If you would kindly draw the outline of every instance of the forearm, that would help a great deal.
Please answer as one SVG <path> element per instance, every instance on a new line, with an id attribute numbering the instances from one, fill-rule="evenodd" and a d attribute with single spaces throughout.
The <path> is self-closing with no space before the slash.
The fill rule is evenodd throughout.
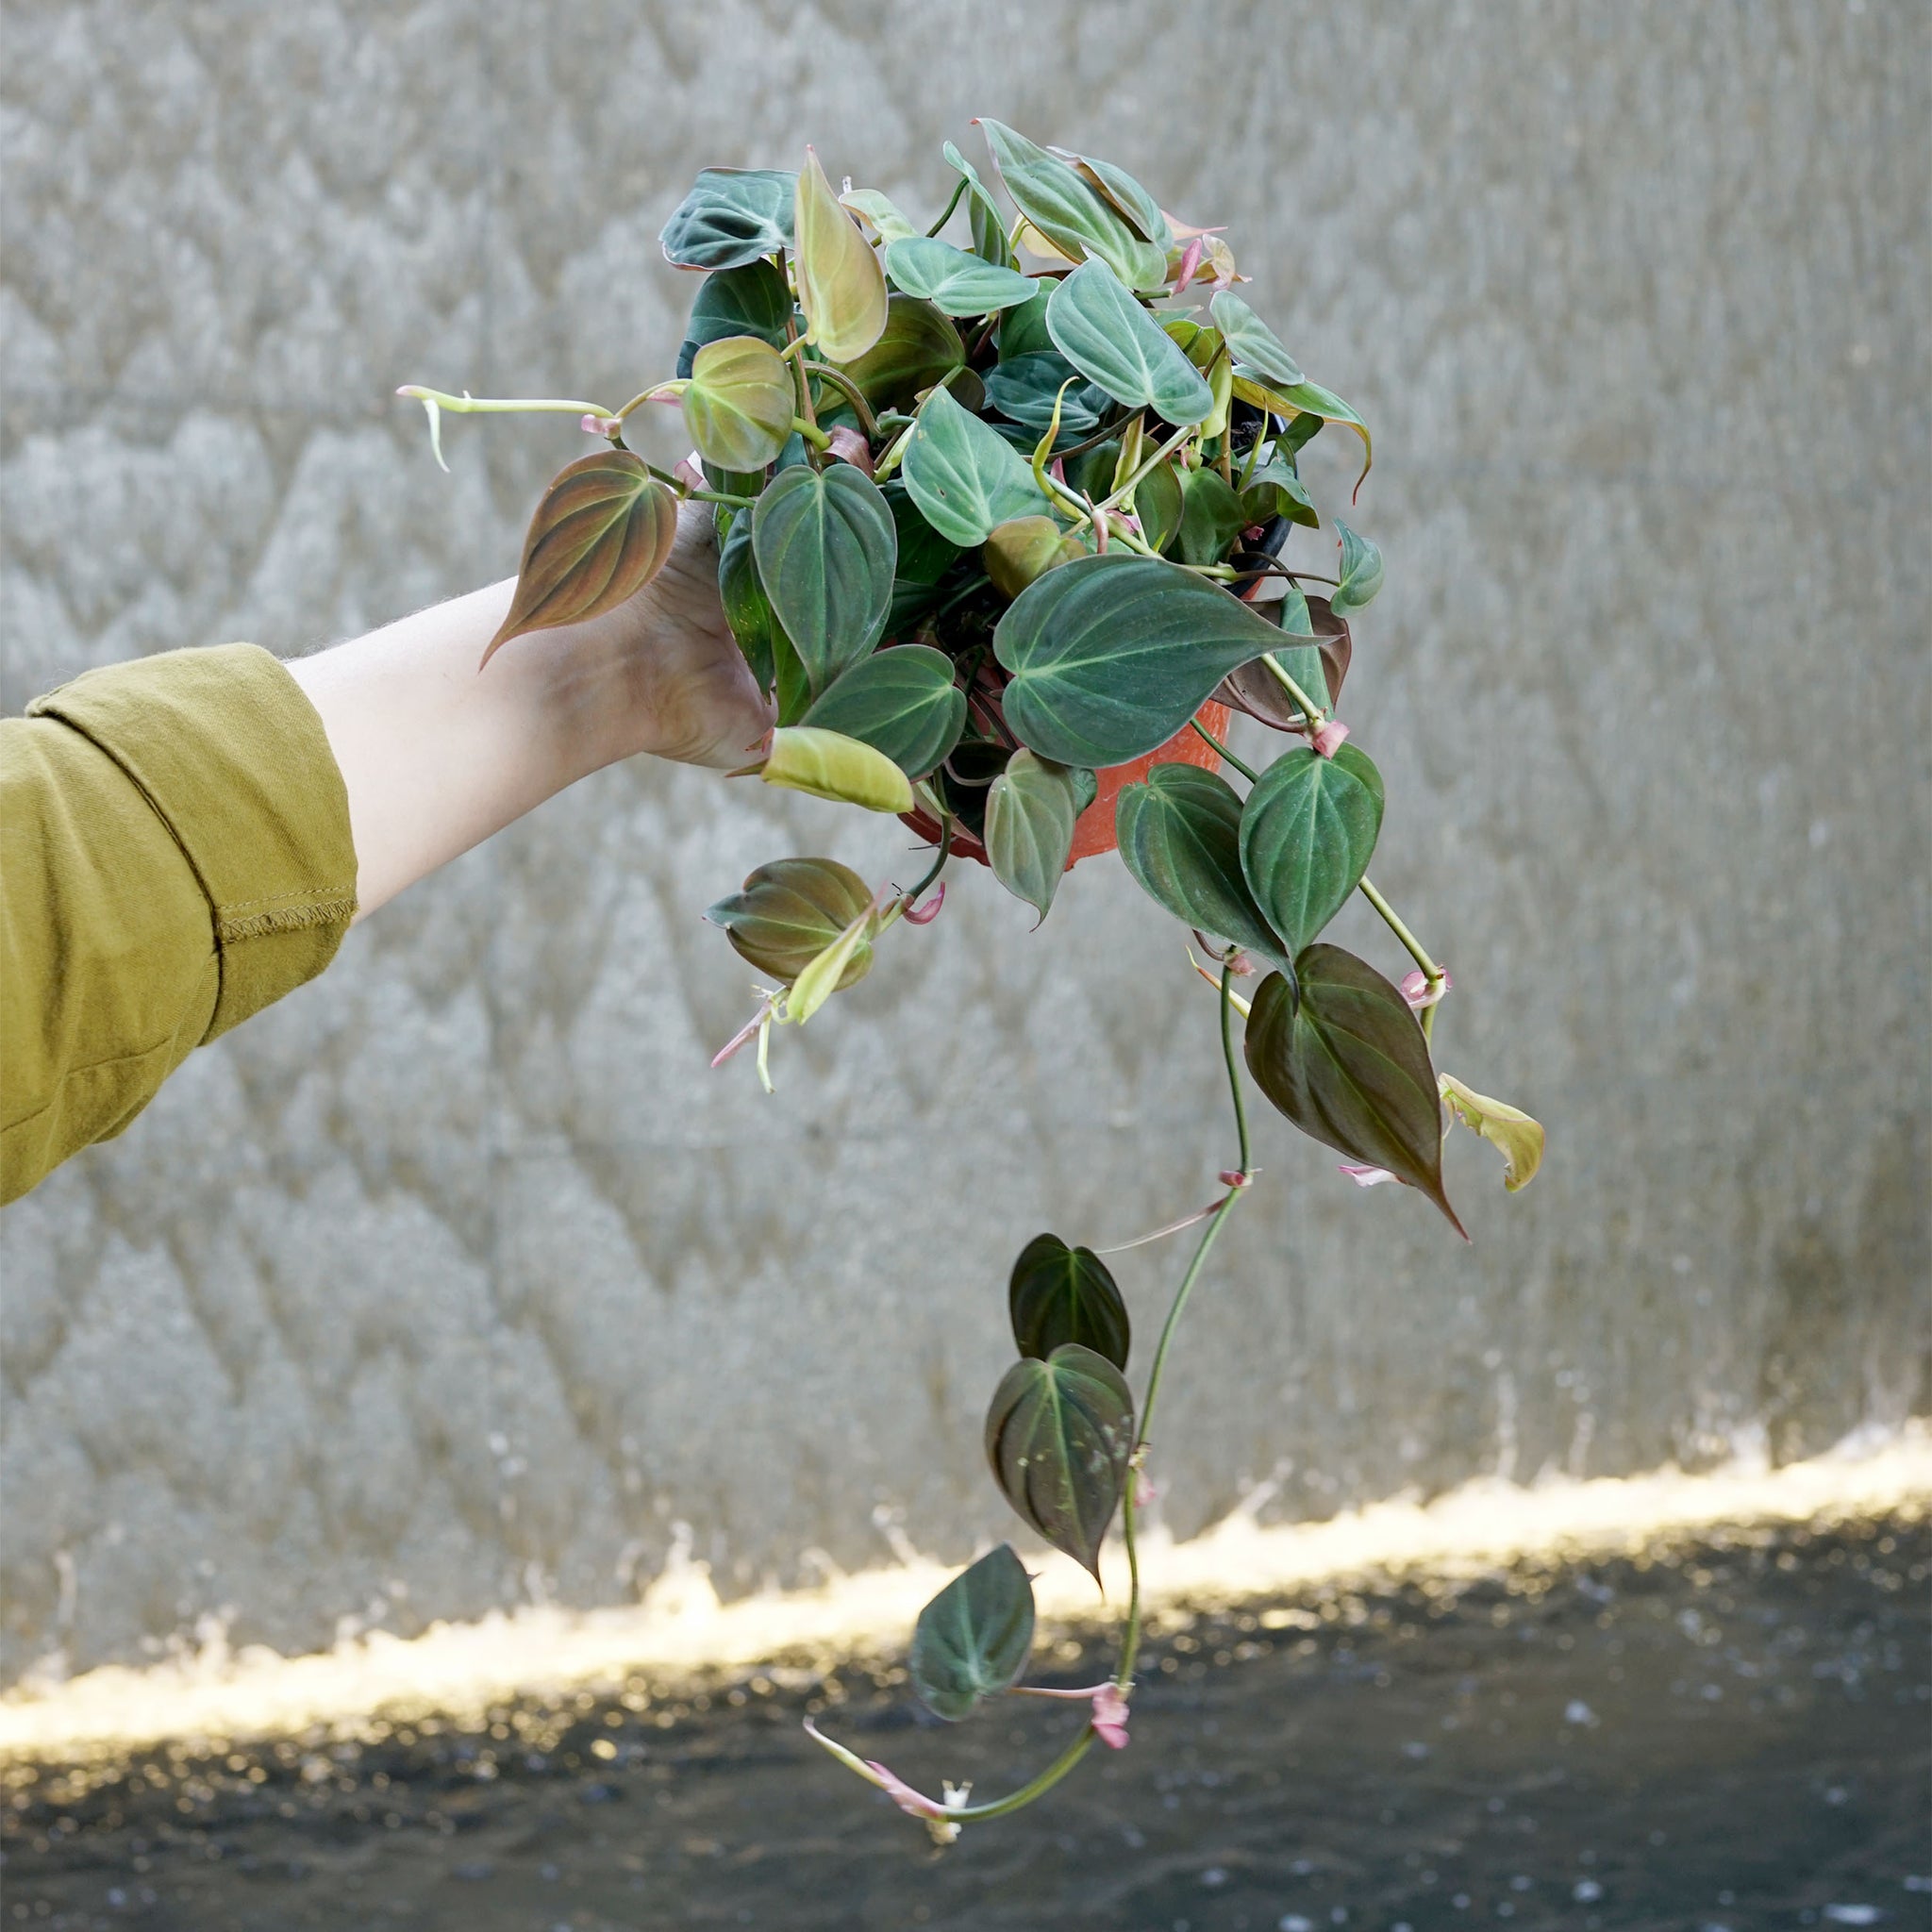
<path id="1" fill-rule="evenodd" d="M 320 714 L 346 786 L 357 854 L 358 918 L 595 769 L 639 752 L 724 767 L 747 761 L 763 724 L 764 708 L 718 612 L 708 513 L 691 508 L 671 563 L 625 607 L 588 624 L 540 631 L 514 639 L 477 667 L 510 602 L 508 578 L 288 666 Z"/>

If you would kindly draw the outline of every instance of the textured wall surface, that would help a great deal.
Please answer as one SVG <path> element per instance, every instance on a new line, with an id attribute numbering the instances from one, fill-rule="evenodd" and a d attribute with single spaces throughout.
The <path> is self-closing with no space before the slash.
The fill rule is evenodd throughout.
<path id="1" fill-rule="evenodd" d="M 537 485 L 580 447 L 568 425 L 451 425 L 444 477 L 395 383 L 617 398 L 669 366 L 693 285 L 660 263 L 655 231 L 701 163 L 794 164 L 801 147 L 922 208 L 946 186 L 936 147 L 980 111 L 1123 160 L 1189 220 L 1224 222 L 1279 332 L 1378 432 L 1359 520 L 1389 558 L 1390 586 L 1358 628 L 1349 720 L 1391 781 L 1379 880 L 1457 973 L 1439 1058 L 1549 1123 L 1552 1157 L 1533 1191 L 1506 1201 L 1485 1149 L 1451 1145 L 1474 1246 L 1457 1244 L 1417 1196 L 1355 1191 L 1277 1121 L 1185 1336 L 1158 1459 L 1182 1532 L 1240 1503 L 1291 1517 L 1486 1471 L 1614 1473 L 1761 1443 L 1781 1457 L 1924 1404 L 1926 1049 L 1929 11 L 1915 0 L 1614 5 L 808 5 L 66 3 L 9 8 L 5 71 L 5 706 L 95 662 L 239 635 L 295 653 L 507 572 Z M 517 1600 L 618 1601 L 688 1546 L 726 1591 L 888 1559 L 896 1535 L 953 1556 L 1003 1522 L 977 1451 L 980 1408 L 1002 1364 L 1004 1270 L 1038 1228 L 1113 1241 L 1198 1204 L 1231 1152 L 1208 996 L 1124 874 L 1083 867 L 1045 929 L 978 876 L 805 1040 L 785 1040 L 777 1099 L 705 1060 L 745 1011 L 750 977 L 696 913 L 764 858 L 825 848 L 877 875 L 909 864 L 895 828 L 642 762 L 587 783 L 358 930 L 328 976 L 193 1059 L 135 1127 L 4 1216 L 5 1668 L 138 1657 L 213 1614 L 241 1641 L 310 1647 L 355 1617 L 402 1629 Z M 1123 1282 L 1145 1323 L 1176 1259 L 1164 1246 L 1124 1257 Z M 1397 969 L 1388 937 L 1351 911 L 1341 936 Z M 1323 438 L 1309 455 L 1335 503 L 1348 455 Z"/>

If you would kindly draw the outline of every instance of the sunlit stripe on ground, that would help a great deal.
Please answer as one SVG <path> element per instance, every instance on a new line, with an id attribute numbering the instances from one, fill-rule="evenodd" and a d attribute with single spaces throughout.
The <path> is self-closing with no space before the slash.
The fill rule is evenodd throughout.
<path id="1" fill-rule="evenodd" d="M 436 1627 L 408 1640 L 371 1632 L 325 1653 L 289 1657 L 212 1641 L 192 1657 L 138 1669 L 107 1666 L 58 1683 L 21 1686 L 0 1701 L 0 1758 L 83 1759 L 167 1740 L 258 1740 L 293 1735 L 316 1725 L 352 1727 L 359 1718 L 442 1713 L 462 1722 L 493 1704 L 612 1683 L 641 1671 L 667 1684 L 794 1655 L 824 1662 L 902 1649 L 920 1608 L 954 1569 L 922 1559 L 836 1578 L 819 1588 L 719 1602 L 703 1565 L 684 1564 L 660 1576 L 637 1606 L 586 1612 L 538 1607 Z M 1693 1476 L 1671 1469 L 1625 1478 L 1552 1479 L 1529 1487 L 1474 1480 L 1428 1503 L 1385 1501 L 1316 1524 L 1265 1526 L 1240 1513 L 1186 1543 L 1144 1536 L 1141 1566 L 1153 1606 L 1257 1602 L 1356 1576 L 1424 1573 L 1454 1579 L 1529 1561 L 1578 1561 L 1724 1525 L 1866 1517 L 1932 1504 L 1932 1428 L 1916 1422 L 1880 1442 L 1863 1436 L 1824 1456 L 1776 1470 L 1740 1463 Z M 1044 1557 L 1035 1589 L 1044 1620 L 1091 1620 L 1097 1607 L 1091 1582 L 1069 1560 Z M 1108 1574 L 1116 1602 L 1124 1582 L 1117 1550 Z"/>

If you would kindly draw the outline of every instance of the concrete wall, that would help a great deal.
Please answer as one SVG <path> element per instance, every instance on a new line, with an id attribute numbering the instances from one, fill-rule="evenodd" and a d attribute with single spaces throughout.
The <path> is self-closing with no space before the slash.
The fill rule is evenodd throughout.
<path id="1" fill-rule="evenodd" d="M 925 208 L 946 187 L 936 147 L 981 110 L 1129 164 L 1185 217 L 1226 224 L 1264 313 L 1378 431 L 1359 522 L 1386 549 L 1390 587 L 1360 626 L 1348 717 L 1391 781 L 1380 879 L 1457 973 L 1439 1058 L 1549 1123 L 1551 1158 L 1532 1191 L 1506 1201 L 1485 1149 L 1452 1146 L 1468 1250 L 1412 1195 L 1357 1192 L 1278 1122 L 1184 1337 L 1158 1460 L 1181 1531 L 1256 1497 L 1290 1517 L 1487 1471 L 1617 1473 L 1758 1443 L 1782 1457 L 1924 1404 L 1926 812 L 1928 19 L 1916 0 L 1678 5 L 66 5 L 11 6 L 6 68 L 5 703 L 109 658 L 240 635 L 294 653 L 507 572 L 536 487 L 579 446 L 574 427 L 452 425 L 445 478 L 395 383 L 616 397 L 668 366 L 693 286 L 659 262 L 654 234 L 699 164 L 826 162 Z M 125 1139 L 76 1161 L 4 1217 L 7 1666 L 135 1657 L 213 1612 L 242 1641 L 313 1646 L 352 1615 L 403 1628 L 541 1594 L 583 1605 L 627 1597 L 685 1537 L 725 1591 L 888 1559 L 893 1534 L 951 1556 L 1006 1522 L 977 1452 L 978 1414 L 1003 1361 L 1004 1270 L 1040 1226 L 1099 1243 L 1197 1206 L 1231 1151 L 1207 993 L 1118 868 L 1083 867 L 1045 929 L 980 877 L 780 1059 L 778 1098 L 704 1062 L 745 1010 L 750 977 L 696 913 L 764 858 L 826 848 L 877 874 L 907 865 L 895 828 L 641 762 L 586 784 L 357 931 L 328 976 L 193 1060 Z M 1143 1324 L 1179 1257 L 1158 1247 L 1122 1266 Z M 1349 913 L 1341 936 L 1399 968 L 1388 939 Z M 1349 454 L 1322 441 L 1318 481 L 1338 501 Z"/>

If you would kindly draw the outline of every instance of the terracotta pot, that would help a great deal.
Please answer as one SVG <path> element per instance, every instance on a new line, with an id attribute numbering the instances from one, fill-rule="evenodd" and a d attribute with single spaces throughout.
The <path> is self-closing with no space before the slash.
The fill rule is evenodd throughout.
<path id="1" fill-rule="evenodd" d="M 1155 764 L 1181 762 L 1218 772 L 1221 762 L 1219 753 L 1188 725 L 1157 750 L 1127 764 L 1098 770 L 1096 798 L 1077 822 L 1068 865 L 1069 870 L 1083 858 L 1116 850 L 1115 808 L 1119 792 L 1126 785 L 1143 780 Z M 1225 707 L 1209 701 L 1196 713 L 1202 728 L 1217 738 L 1224 738 L 1231 716 Z M 956 826 L 953 853 L 987 864 L 984 847 L 969 832 Z M 902 815 L 903 821 L 930 844 L 938 842 L 940 827 L 924 810 Z"/>

